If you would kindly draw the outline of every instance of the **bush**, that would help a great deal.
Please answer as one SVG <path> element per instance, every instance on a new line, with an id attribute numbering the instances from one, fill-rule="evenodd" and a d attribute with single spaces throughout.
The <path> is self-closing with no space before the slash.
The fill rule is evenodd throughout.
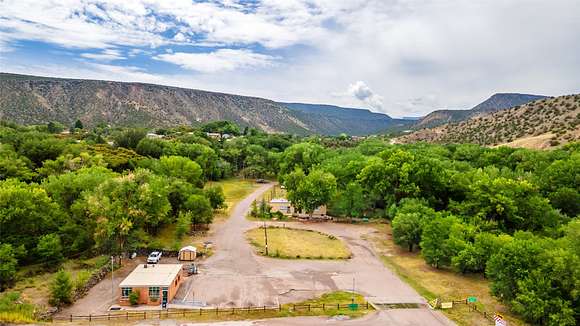
<path id="1" fill-rule="evenodd" d="M 82 270 L 81 272 L 80 270 L 76 277 L 74 283 L 74 287 L 77 291 L 84 287 L 90 278 L 91 277 L 91 273 L 85 270 Z"/>
<path id="2" fill-rule="evenodd" d="M 139 291 L 132 291 L 129 295 L 129 301 L 131 305 L 136 305 L 138 304 L 139 296 Z"/>
<path id="3" fill-rule="evenodd" d="M 60 237 L 55 234 L 48 234 L 41 237 L 37 245 L 36 250 L 42 262 L 46 265 L 58 265 L 62 262 L 64 258 L 62 253 L 63 249 L 61 243 Z"/>
<path id="4" fill-rule="evenodd" d="M 0 244 L 0 291 L 10 285 L 16 275 L 17 261 L 15 257 L 15 252 L 13 248 L 10 244 Z"/>
<path id="5" fill-rule="evenodd" d="M 218 186 L 214 186 L 205 190 L 205 194 L 207 198 L 208 198 L 213 209 L 215 209 L 226 208 L 227 206 L 225 203 L 225 196 L 222 187 Z"/>
<path id="6" fill-rule="evenodd" d="M 54 306 L 60 306 L 72 303 L 72 295 L 73 285 L 71 281 L 70 274 L 61 269 L 56 275 L 51 287 L 51 297 L 49 303 Z"/>

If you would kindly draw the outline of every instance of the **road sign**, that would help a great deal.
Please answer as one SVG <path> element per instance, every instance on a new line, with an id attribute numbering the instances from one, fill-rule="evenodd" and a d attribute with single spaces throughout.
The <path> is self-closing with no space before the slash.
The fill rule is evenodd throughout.
<path id="1" fill-rule="evenodd" d="M 453 307 L 453 302 L 442 302 L 441 304 L 441 308 L 444 309 L 449 309 Z"/>
<path id="2" fill-rule="evenodd" d="M 471 296 L 467 298 L 467 302 L 470 303 L 475 303 L 477 300 L 477 298 L 473 296 Z"/>
<path id="3" fill-rule="evenodd" d="M 503 316 L 499 314 L 495 314 L 494 316 L 495 326 L 507 326 L 507 321 L 503 319 Z"/>
<path id="4" fill-rule="evenodd" d="M 358 310 L 358 306 L 360 305 L 357 304 L 349 304 L 348 307 L 349 305 L 349 309 L 353 311 Z"/>

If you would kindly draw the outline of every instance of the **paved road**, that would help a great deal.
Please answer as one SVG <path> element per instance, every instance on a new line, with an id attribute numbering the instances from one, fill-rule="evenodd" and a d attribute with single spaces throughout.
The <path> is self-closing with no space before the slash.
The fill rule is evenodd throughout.
<path id="1" fill-rule="evenodd" d="M 312 223 L 289 222 L 283 223 L 292 227 L 313 229 L 334 235 L 346 242 L 353 254 L 353 258 L 345 261 L 313 260 L 293 260 L 273 259 L 256 255 L 244 236 L 245 231 L 259 225 L 260 223 L 248 221 L 245 216 L 252 202 L 269 189 L 270 185 L 264 185 L 239 203 L 233 210 L 231 217 L 217 228 L 212 238 L 215 245 L 215 253 L 204 262 L 200 268 L 200 274 L 191 278 L 182 287 L 179 296 L 188 300 L 202 301 L 212 306 L 259 306 L 298 301 L 336 290 L 351 290 L 353 277 L 356 281 L 356 291 L 376 302 L 393 303 L 424 303 L 424 299 L 383 265 L 368 242 L 360 237 L 376 231 L 370 227 L 329 223 Z M 334 322 L 346 325 L 448 325 L 453 324 L 440 313 L 426 309 L 408 309 L 386 310 L 371 314 L 363 319 Z M 300 318 L 285 318 L 273 320 L 223 324 L 226 325 L 312 325 L 329 322 L 326 317 L 302 317 Z"/>

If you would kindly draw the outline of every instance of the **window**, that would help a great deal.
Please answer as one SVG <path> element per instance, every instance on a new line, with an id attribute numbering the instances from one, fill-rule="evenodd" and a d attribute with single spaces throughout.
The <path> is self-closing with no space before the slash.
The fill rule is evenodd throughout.
<path id="1" fill-rule="evenodd" d="M 123 299 L 127 299 L 132 291 L 132 288 L 128 287 L 123 287 L 122 290 L 121 296 Z"/>
<path id="2" fill-rule="evenodd" d="M 149 298 L 151 299 L 155 298 L 159 298 L 160 288 L 158 287 L 149 287 Z"/>

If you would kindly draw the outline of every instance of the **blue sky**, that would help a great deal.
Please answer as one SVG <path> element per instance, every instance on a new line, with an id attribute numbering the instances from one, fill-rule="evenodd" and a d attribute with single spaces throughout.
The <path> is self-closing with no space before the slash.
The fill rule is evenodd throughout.
<path id="1" fill-rule="evenodd" d="M 417 116 L 439 108 L 469 108 L 496 92 L 516 92 L 557 95 L 580 92 L 579 2 L 574 0 L 430 0 L 256 0 L 252 1 L 130 0 L 2 0 L 0 4 L 0 71 L 63 77 L 147 82 L 264 97 L 276 100 L 334 104 L 355 107 L 362 107 L 396 116 Z"/>

